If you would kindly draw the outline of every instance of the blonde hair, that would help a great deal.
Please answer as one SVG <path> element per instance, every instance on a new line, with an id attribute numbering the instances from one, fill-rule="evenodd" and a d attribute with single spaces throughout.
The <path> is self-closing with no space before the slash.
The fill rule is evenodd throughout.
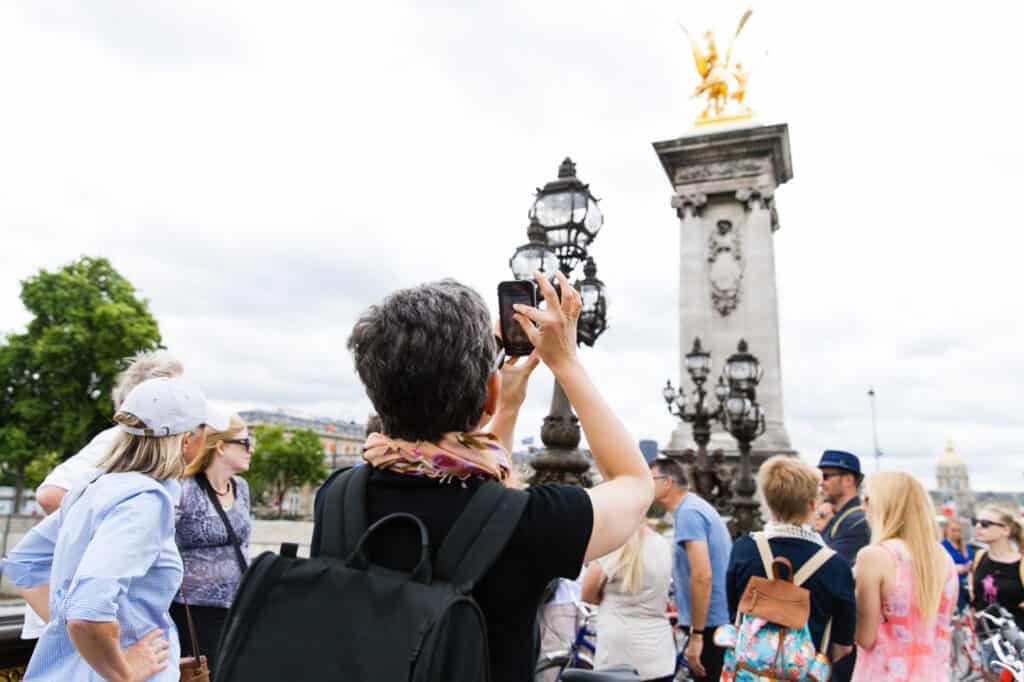
<path id="1" fill-rule="evenodd" d="M 811 505 L 817 498 L 821 478 L 819 472 L 798 458 L 785 455 L 776 455 L 763 462 L 758 471 L 758 487 L 765 503 L 769 509 L 774 520 L 785 523 L 800 524 L 806 522 L 811 512 Z"/>
<path id="2" fill-rule="evenodd" d="M 622 592 L 634 595 L 638 594 L 642 586 L 644 567 L 643 557 L 646 526 L 642 526 L 633 534 L 620 550 L 616 564 L 609 577 L 609 581 L 618 576 L 622 582 Z"/>
<path id="3" fill-rule="evenodd" d="M 182 362 L 165 350 L 139 352 L 135 356 L 131 357 L 129 366 L 117 376 L 111 395 L 112 400 L 115 411 L 119 411 L 122 404 L 129 393 L 142 382 L 153 378 L 176 377 L 184 373 Z"/>
<path id="4" fill-rule="evenodd" d="M 158 437 L 154 436 L 138 436 L 121 431 L 107 454 L 97 466 L 108 473 L 135 472 L 147 475 L 159 481 L 180 478 L 185 469 L 185 463 L 182 447 L 182 434 Z M 116 423 L 135 428 L 142 428 L 146 426 L 140 419 L 126 412 L 119 412 L 113 417 Z"/>
<path id="5" fill-rule="evenodd" d="M 994 504 L 990 504 L 982 507 L 980 511 L 988 512 L 998 517 L 1000 522 L 1005 524 L 1010 533 L 1010 539 L 1016 543 L 1019 551 L 1024 551 L 1024 527 L 1016 514 L 1011 510 L 999 505 Z"/>
<path id="6" fill-rule="evenodd" d="M 216 452 L 217 445 L 227 440 L 234 438 L 247 428 L 247 423 L 234 413 L 230 418 L 228 429 L 221 431 L 216 431 L 207 426 L 202 452 L 185 468 L 184 477 L 193 477 L 198 473 L 205 470 L 211 463 Z"/>
<path id="7" fill-rule="evenodd" d="M 892 539 L 901 539 L 910 554 L 914 596 L 920 615 L 926 619 L 934 618 L 937 613 L 947 573 L 947 555 L 935 539 L 939 535 L 931 501 L 920 482 L 906 472 L 884 471 L 870 475 L 868 480 L 866 500 L 868 504 L 867 515 L 872 534 L 870 539 L 873 545 Z"/>

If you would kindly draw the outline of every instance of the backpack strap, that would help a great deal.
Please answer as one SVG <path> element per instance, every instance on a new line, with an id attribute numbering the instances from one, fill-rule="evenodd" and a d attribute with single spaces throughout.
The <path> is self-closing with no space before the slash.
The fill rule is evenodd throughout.
<path id="1" fill-rule="evenodd" d="M 435 562 L 436 578 L 449 582 L 461 593 L 468 594 L 491 567 L 503 550 L 517 527 L 530 496 L 525 491 L 509 489 L 494 481 L 489 481 L 480 486 L 441 544 Z"/>
<path id="2" fill-rule="evenodd" d="M 831 660 L 828 650 L 828 646 L 830 642 L 831 632 L 833 620 L 829 618 L 824 630 L 820 648 L 817 651 Z"/>
<path id="3" fill-rule="evenodd" d="M 833 556 L 836 555 L 834 551 L 827 547 L 822 547 L 804 563 L 794 576 L 793 581 L 795 585 L 800 586 L 805 582 Z"/>
<path id="4" fill-rule="evenodd" d="M 355 551 L 356 544 L 368 528 L 366 493 L 372 469 L 368 464 L 346 471 L 331 479 L 321 488 L 316 499 L 314 540 L 311 549 L 311 556 L 325 555 L 333 558 L 346 559 Z"/>
<path id="5" fill-rule="evenodd" d="M 764 532 L 755 532 L 750 535 L 755 542 L 764 568 L 766 577 L 770 579 L 773 577 L 773 572 L 772 563 L 774 559 L 767 536 Z"/>
<path id="6" fill-rule="evenodd" d="M 971 572 L 975 571 L 980 563 L 987 553 L 987 549 L 979 549 L 975 554 L 972 561 L 971 566 Z M 1021 563 L 1024 564 L 1024 562 Z"/>

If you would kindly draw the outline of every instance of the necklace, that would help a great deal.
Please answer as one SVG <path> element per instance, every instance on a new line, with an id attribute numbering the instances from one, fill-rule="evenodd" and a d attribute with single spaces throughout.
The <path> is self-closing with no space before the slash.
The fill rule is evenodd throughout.
<path id="1" fill-rule="evenodd" d="M 227 486 L 223 492 L 220 491 L 215 488 L 212 483 L 208 481 L 210 487 L 218 496 L 222 497 L 228 495 L 231 487 L 229 482 Z"/>

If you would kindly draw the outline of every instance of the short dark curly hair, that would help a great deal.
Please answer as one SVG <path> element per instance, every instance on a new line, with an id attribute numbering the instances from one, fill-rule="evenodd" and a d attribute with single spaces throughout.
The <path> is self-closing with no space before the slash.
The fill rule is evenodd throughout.
<path id="1" fill-rule="evenodd" d="M 445 432 L 473 430 L 479 423 L 486 397 L 486 384 L 498 350 L 488 308 L 478 292 L 454 280 L 447 279 L 393 292 L 382 303 L 370 307 L 358 319 L 347 342 L 355 366 L 387 436 L 413 441 L 437 441 Z"/>

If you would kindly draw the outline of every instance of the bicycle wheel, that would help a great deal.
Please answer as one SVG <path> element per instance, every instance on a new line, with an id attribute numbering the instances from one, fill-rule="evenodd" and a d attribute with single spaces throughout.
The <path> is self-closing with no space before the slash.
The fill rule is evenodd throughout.
<path id="1" fill-rule="evenodd" d="M 574 665 L 570 665 L 571 659 L 568 652 L 558 652 L 541 657 L 535 669 L 534 682 L 555 682 L 559 679 L 561 672 L 568 668 L 593 670 L 593 663 L 587 656 L 578 655 Z"/>

